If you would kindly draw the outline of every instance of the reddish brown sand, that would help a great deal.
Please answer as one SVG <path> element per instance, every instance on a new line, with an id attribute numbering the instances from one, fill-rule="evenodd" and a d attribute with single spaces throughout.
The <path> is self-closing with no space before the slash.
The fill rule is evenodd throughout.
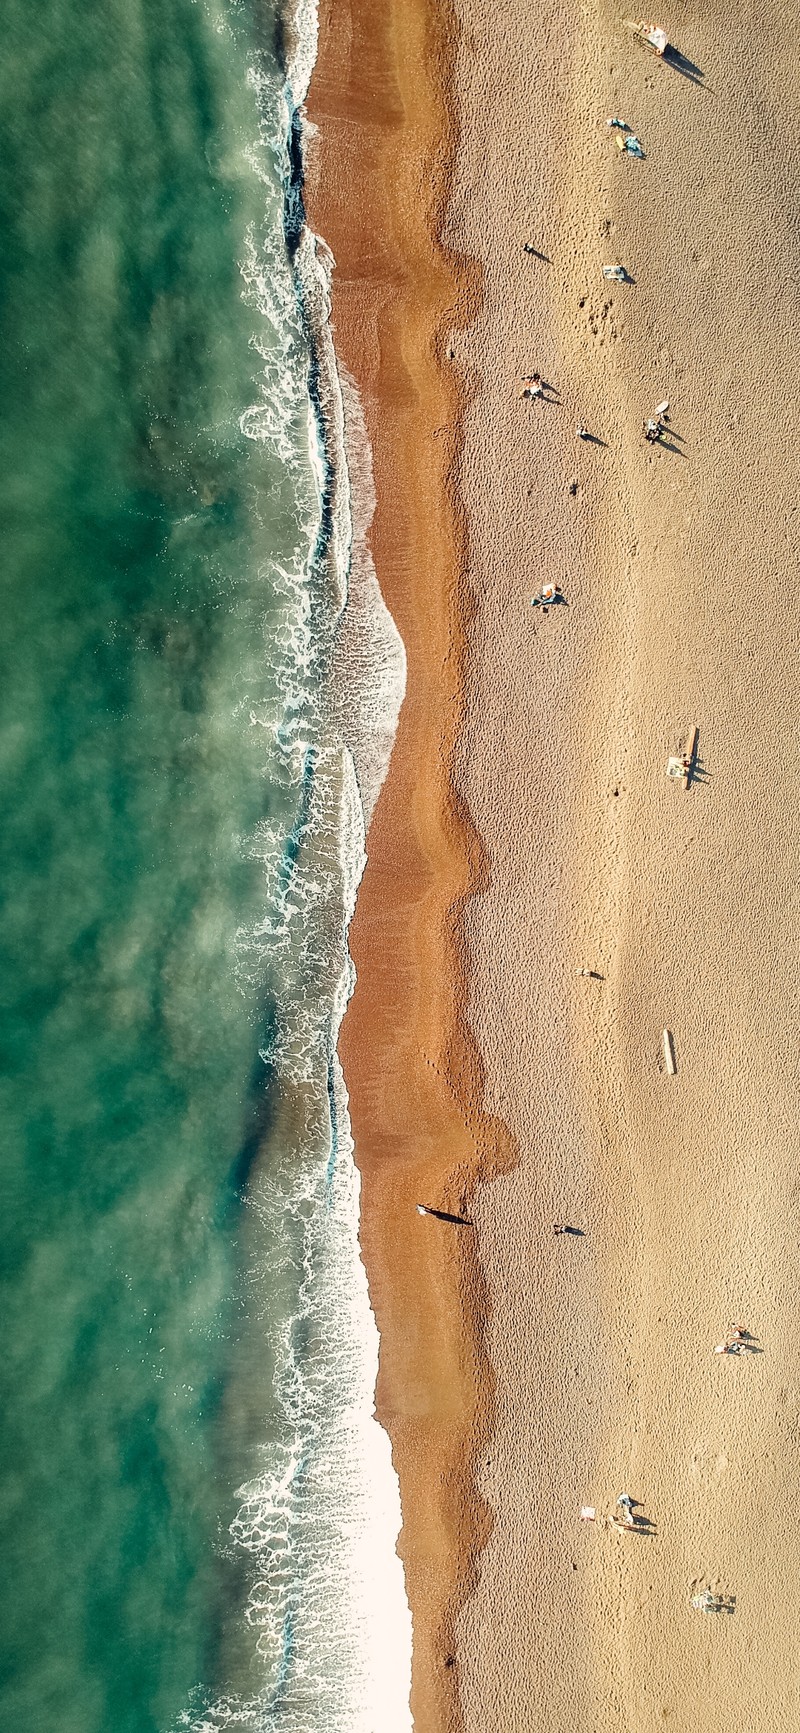
<path id="1" fill-rule="evenodd" d="M 404 1527 L 400 1546 L 414 1622 L 413 1711 L 420 1733 L 453 1725 L 457 1704 L 452 1658 L 454 1621 L 470 1585 L 470 1567 L 488 1524 L 474 1487 L 474 1455 L 487 1426 L 491 1385 L 474 1324 L 484 1306 L 472 1230 L 417 1215 L 416 1201 L 468 1215 L 475 1181 L 507 1161 L 495 1128 L 474 1108 L 482 1093 L 476 1053 L 463 1028 L 463 958 L 456 939 L 459 909 L 484 872 L 480 850 L 451 790 L 451 756 L 461 716 L 463 635 L 469 612 L 459 582 L 465 547 L 452 499 L 461 403 L 454 382 L 437 363 L 445 329 L 469 318 L 476 304 L 476 281 L 436 243 L 448 184 L 453 122 L 444 100 L 450 34 L 445 10 L 437 21 L 423 1 L 328 0 L 321 8 L 320 50 L 307 109 L 321 136 L 311 150 L 307 195 L 309 222 L 334 251 L 333 322 L 338 361 L 357 381 L 373 451 L 378 505 L 370 538 L 383 595 L 399 627 L 408 657 L 407 691 L 390 770 L 368 837 L 369 862 L 350 935 L 359 980 L 340 1041 L 362 1181 L 362 1245 L 381 1342 L 376 1411 L 390 1435 L 401 1488 Z"/>

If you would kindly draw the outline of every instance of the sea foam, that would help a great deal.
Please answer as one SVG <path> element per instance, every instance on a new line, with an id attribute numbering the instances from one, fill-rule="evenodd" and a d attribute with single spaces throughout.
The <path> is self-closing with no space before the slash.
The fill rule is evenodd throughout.
<path id="1" fill-rule="evenodd" d="M 408 1733 L 412 1625 L 396 1543 L 402 1518 L 388 1438 L 373 1416 L 379 1341 L 358 1244 L 360 1180 L 355 1164 L 345 1084 L 336 1050 L 340 1023 L 355 980 L 346 937 L 365 860 L 365 833 L 387 766 L 406 682 L 403 644 L 380 594 L 367 540 L 374 504 L 371 455 L 355 383 L 338 371 L 330 323 L 331 253 L 302 220 L 287 244 L 274 225 L 249 236 L 242 264 L 243 292 L 264 323 L 260 396 L 241 416 L 242 432 L 302 471 L 295 560 L 265 571 L 265 580 L 286 605 L 278 645 L 278 702 L 249 702 L 243 723 L 258 732 L 297 794 L 297 820 L 289 839 L 267 818 L 241 841 L 242 852 L 264 869 L 263 920 L 239 935 L 238 966 L 243 982 L 270 989 L 279 1012 L 263 1061 L 272 1087 L 303 1103 L 298 1140 L 283 1147 L 252 1185 L 248 1206 L 264 1256 L 252 1292 L 294 1275 L 293 1304 L 281 1314 L 263 1312 L 276 1407 L 254 1476 L 238 1488 L 228 1537 L 250 1580 L 244 1617 L 264 1676 L 257 1690 L 200 1692 L 180 1723 L 198 1733 L 277 1727 L 299 1733 Z M 289 32 L 292 46 L 282 93 L 255 67 L 250 74 L 262 122 L 251 165 L 266 181 L 277 169 L 293 223 L 298 209 L 298 120 L 316 55 L 317 7 L 300 0 Z"/>

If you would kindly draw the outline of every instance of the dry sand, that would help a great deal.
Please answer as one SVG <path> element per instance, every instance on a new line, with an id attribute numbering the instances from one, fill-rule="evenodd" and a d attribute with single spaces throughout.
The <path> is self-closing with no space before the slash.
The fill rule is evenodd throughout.
<path id="1" fill-rule="evenodd" d="M 612 7 L 456 0 L 458 30 L 405 0 L 379 14 L 332 0 L 328 40 L 346 41 L 347 80 L 333 59 L 313 90 L 325 141 L 338 123 L 368 198 L 348 227 L 330 175 L 320 225 L 338 257 L 337 341 L 364 391 L 378 468 L 377 570 L 409 648 L 411 697 L 375 826 L 354 938 L 360 981 L 344 1047 L 365 1186 L 364 1248 L 382 1336 L 380 1399 L 400 1472 L 415 1639 L 415 1716 L 427 1733 L 461 1716 L 467 1733 L 724 1733 L 800 1728 L 794 1637 L 799 1615 L 800 1340 L 795 1294 L 800 1224 L 797 1045 L 798 909 L 796 524 L 800 118 L 794 86 L 795 20 L 787 6 L 675 8 L 658 20 L 703 76 L 696 81 L 638 51 Z M 406 1213 L 420 1175 L 452 1207 L 486 1159 L 505 1165 L 510 1148 L 517 1164 L 474 1200 L 483 1282 L 421 1237 Z M 582 1502 L 606 1512 L 625 1489 L 654 1522 L 650 1539 L 578 1522 Z M 702 773 L 688 792 L 665 779 L 666 757 L 696 724 Z M 705 1617 L 688 1606 L 693 1581 L 735 1594 L 735 1614 Z M 750 1326 L 760 1351 L 726 1359 L 712 1353 L 732 1317 Z M 669 397 L 673 449 L 645 446 L 640 422 Z M 648 153 L 643 163 L 621 156 L 605 120 L 628 119 Z M 515 380 L 538 368 L 561 401 L 521 405 Z M 567 602 L 543 618 L 528 601 L 547 575 L 562 582 Z M 450 44 L 454 51 L 456 139 L 439 104 Z M 487 1423 L 476 1476 L 494 1525 L 471 1578 L 485 1513 L 469 1489 Z M 430 232 L 441 214 L 453 264 L 438 263 Z M 674 1030 L 677 1076 L 662 1071 L 662 1026 Z M 633 285 L 605 285 L 600 265 L 621 260 Z M 358 50 L 383 54 L 367 95 Z M 418 166 L 427 151 L 440 176 L 430 196 Z M 553 1237 L 554 1219 L 582 1226 L 585 1237 Z M 576 441 L 577 421 L 606 443 Z M 491 1377 L 473 1333 L 482 1324 Z M 523 254 L 526 238 L 550 263 Z"/>
<path id="2" fill-rule="evenodd" d="M 486 1068 L 486 1107 L 503 1117 L 519 1147 L 519 1168 L 483 1192 L 478 1213 L 491 1310 L 488 1342 L 497 1380 L 498 1426 L 479 1484 L 497 1519 L 458 1638 L 467 1733 L 796 1728 L 800 1723 L 793 1635 L 800 1615 L 798 1374 L 797 791 L 797 437 L 793 411 L 800 375 L 796 190 L 800 165 L 800 119 L 793 77 L 795 19 L 788 7 L 678 9 L 659 21 L 704 76 L 698 84 L 636 49 L 612 7 L 558 7 L 532 26 L 528 7 L 460 0 L 462 136 L 447 236 L 484 263 L 484 309 L 458 350 L 478 389 L 465 428 L 464 495 L 471 534 L 470 571 L 478 602 L 469 667 L 470 704 L 459 784 L 490 859 L 489 888 L 468 910 L 471 1021 Z M 622 1489 L 642 1501 L 655 1537 L 624 1536 L 577 1521 L 583 1501 L 607 1510 Z M 703 772 L 688 793 L 665 779 L 666 757 L 696 724 Z M 736 1594 L 735 1616 L 703 1617 L 687 1605 L 693 1578 Z M 537 368 L 560 389 L 561 405 L 517 403 L 514 375 Z M 726 1360 L 711 1352 L 734 1317 L 750 1326 L 762 1351 Z M 640 424 L 662 398 L 671 399 L 672 450 L 645 446 Z M 562 581 L 568 605 L 537 617 L 527 601 L 544 575 Z M 620 155 L 605 119 L 629 120 L 648 154 L 644 163 Z M 662 1026 L 675 1031 L 677 1077 L 662 1073 Z M 605 285 L 600 265 L 621 260 L 636 285 Z M 585 1239 L 552 1238 L 555 1218 L 584 1226 Z M 593 447 L 573 437 L 580 421 L 607 443 Z M 520 252 L 526 237 L 551 257 L 546 265 Z M 582 964 L 602 972 L 602 983 L 575 976 Z"/>

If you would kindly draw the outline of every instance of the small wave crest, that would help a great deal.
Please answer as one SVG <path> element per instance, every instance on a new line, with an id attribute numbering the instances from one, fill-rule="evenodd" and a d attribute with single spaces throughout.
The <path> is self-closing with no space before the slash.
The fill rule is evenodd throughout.
<path id="1" fill-rule="evenodd" d="M 225 1694 L 193 1704 L 182 1724 L 196 1733 L 279 1728 L 289 1733 L 376 1733 L 409 1733 L 411 1624 L 396 1540 L 402 1517 L 388 1439 L 373 1416 L 378 1340 L 358 1244 L 359 1193 L 346 1092 L 335 1044 L 354 975 L 345 939 L 364 858 L 363 810 L 350 754 L 340 751 L 336 832 L 341 842 L 337 948 L 330 955 L 326 1025 L 319 1020 L 277 1062 L 283 1088 L 304 1101 L 299 1137 L 283 1141 L 267 1168 L 255 1176 L 247 1202 L 259 1264 L 251 1275 L 249 1308 L 261 1311 L 264 1351 L 272 1364 L 274 1410 L 257 1471 L 236 1493 L 237 1507 L 229 1528 L 230 1549 L 247 1561 L 249 1582 L 244 1618 L 262 1674 L 262 1688 L 244 1698 Z M 274 1285 L 286 1285 L 288 1271 L 295 1277 L 290 1308 L 274 1310 Z M 334 796 L 329 784 L 322 805 Z"/>
<path id="2" fill-rule="evenodd" d="M 246 1205 L 259 1267 L 249 1273 L 248 1307 L 257 1311 L 272 1375 L 272 1406 L 256 1470 L 238 1491 L 227 1544 L 248 1582 L 243 1618 L 258 1663 L 245 1691 L 198 1692 L 179 1723 L 197 1733 L 276 1728 L 292 1733 L 409 1733 L 411 1623 L 396 1542 L 402 1516 L 388 1439 L 373 1416 L 379 1342 L 358 1245 L 359 1191 L 344 1081 L 336 1050 L 339 1028 L 355 977 L 346 937 L 365 860 L 365 833 L 388 763 L 406 682 L 403 644 L 380 593 L 367 539 L 374 507 L 371 455 L 355 383 L 338 370 L 330 325 L 331 254 L 303 222 L 288 244 L 286 227 L 275 220 L 248 234 L 241 266 L 243 292 L 261 322 L 254 346 L 263 364 L 258 399 L 241 414 L 242 434 L 273 453 L 295 480 L 296 546 L 291 561 L 265 560 L 264 579 L 280 608 L 268 650 L 276 662 L 274 695 L 242 701 L 242 724 L 264 743 L 264 765 L 293 804 L 293 823 L 269 812 L 241 842 L 241 852 L 264 872 L 263 915 L 238 935 L 236 964 L 243 989 L 255 988 L 276 1007 L 262 1058 L 270 1088 L 294 1109 L 284 1120 L 294 1128 L 255 1169 Z M 250 159 L 271 199 L 279 182 L 285 209 L 296 210 L 301 193 L 293 146 L 316 52 L 317 20 L 314 0 L 299 0 L 292 18 L 284 88 L 260 65 L 249 72 L 261 121 Z"/>

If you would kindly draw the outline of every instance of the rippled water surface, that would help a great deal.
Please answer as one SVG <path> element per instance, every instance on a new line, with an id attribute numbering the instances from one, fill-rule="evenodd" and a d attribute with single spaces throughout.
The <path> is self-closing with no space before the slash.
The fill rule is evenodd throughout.
<path id="1" fill-rule="evenodd" d="M 3 803 L 2 1033 L 0 1250 L 3 1312 L 0 1613 L 2 1725 L 32 1733 L 168 1733 L 175 1727 L 373 1728 L 406 1726 L 407 1615 L 392 1546 L 399 1519 L 385 1444 L 369 1417 L 375 1352 L 355 1238 L 357 1194 L 334 1041 L 349 976 L 343 936 L 361 860 L 362 817 L 350 758 L 326 724 L 322 696 L 337 602 L 325 546 L 320 441 L 310 392 L 309 321 L 284 236 L 288 111 L 274 12 L 232 0 L 111 0 L 101 9 L 66 0 L 7 0 L 0 71 L 2 610 L 0 757 Z M 377 1556 L 389 1586 L 386 1617 L 363 1594 Z"/>

